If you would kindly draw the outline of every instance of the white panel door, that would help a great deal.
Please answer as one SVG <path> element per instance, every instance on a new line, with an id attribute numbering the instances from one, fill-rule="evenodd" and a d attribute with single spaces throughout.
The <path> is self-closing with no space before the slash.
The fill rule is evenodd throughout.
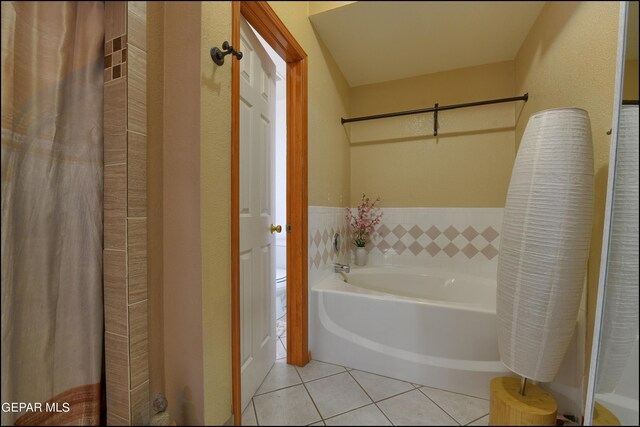
<path id="1" fill-rule="evenodd" d="M 273 168 L 275 161 L 275 113 L 276 109 L 275 88 L 276 75 L 275 66 L 245 20 L 241 18 L 241 40 L 240 49 L 244 55 L 240 63 L 240 262 L 241 352 L 242 404 L 243 410 L 275 362 L 276 349 L 275 322 L 275 237 L 270 232 L 270 226 L 274 217 L 273 210 L 275 203 L 275 174 Z"/>

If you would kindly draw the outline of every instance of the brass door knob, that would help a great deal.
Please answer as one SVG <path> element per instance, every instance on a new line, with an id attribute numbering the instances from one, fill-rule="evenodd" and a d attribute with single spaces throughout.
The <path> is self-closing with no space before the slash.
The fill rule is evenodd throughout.
<path id="1" fill-rule="evenodd" d="M 271 224 L 270 229 L 271 234 L 275 233 L 273 232 L 281 233 L 282 230 L 282 226 L 280 225 L 275 226 L 274 224 Z"/>

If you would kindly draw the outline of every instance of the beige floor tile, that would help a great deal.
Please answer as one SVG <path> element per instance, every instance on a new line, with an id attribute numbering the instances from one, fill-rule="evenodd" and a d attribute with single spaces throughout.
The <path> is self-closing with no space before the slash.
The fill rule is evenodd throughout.
<path id="1" fill-rule="evenodd" d="M 392 425 L 380 410 L 373 403 L 372 405 L 366 406 L 326 420 L 326 424 L 330 426 L 332 425 L 347 426 L 364 426 L 368 425 L 373 426 L 377 426 Z"/>
<path id="2" fill-rule="evenodd" d="M 306 425 L 321 421 L 321 418 L 303 384 L 280 390 L 254 397 L 254 403 L 259 425 Z"/>
<path id="3" fill-rule="evenodd" d="M 346 371 L 343 367 L 314 360 L 311 360 L 307 365 L 301 368 L 299 367 L 297 368 L 300 375 L 303 381 L 306 382 L 321 378 L 341 372 Z"/>
<path id="4" fill-rule="evenodd" d="M 297 372 L 295 367 L 286 363 L 286 359 L 281 359 L 276 361 L 271 370 L 255 394 L 259 395 L 287 387 L 299 384 L 302 382 Z"/>
<path id="5" fill-rule="evenodd" d="M 466 425 L 473 426 L 488 426 L 489 424 L 489 415 L 487 415 L 471 423 L 470 423 Z"/>
<path id="6" fill-rule="evenodd" d="M 414 389 L 413 385 L 409 383 L 381 376 L 361 371 L 353 370 L 350 373 L 373 400 L 374 402 Z"/>
<path id="7" fill-rule="evenodd" d="M 395 425 L 458 425 L 455 420 L 448 415 L 417 389 L 379 402 L 378 406 L 391 421 Z"/>
<path id="8" fill-rule="evenodd" d="M 489 413 L 489 401 L 487 400 L 463 395 L 456 393 L 441 390 L 427 387 L 423 387 L 419 389 L 457 421 L 463 425 L 475 420 Z"/>
<path id="9" fill-rule="evenodd" d="M 250 401 L 246 408 L 245 409 L 242 414 L 242 425 L 245 426 L 257 426 L 257 422 L 256 420 L 255 413 L 253 405 L 253 401 Z"/>
<path id="10" fill-rule="evenodd" d="M 320 379 L 307 383 L 306 386 L 321 415 L 325 419 L 363 406 L 372 403 L 371 399 L 365 394 L 357 383 L 348 373 L 344 373 Z"/>

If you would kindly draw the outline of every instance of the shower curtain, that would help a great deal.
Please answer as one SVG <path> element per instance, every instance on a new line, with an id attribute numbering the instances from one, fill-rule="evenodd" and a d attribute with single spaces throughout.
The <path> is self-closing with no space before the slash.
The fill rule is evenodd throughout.
<path id="1" fill-rule="evenodd" d="M 2 27 L 1 218 L 1 351 L 2 424 L 71 425 L 94 425 L 100 422 L 100 391 L 103 337 L 102 270 L 103 36 L 103 2 L 3 2 L 1 22 Z M 5 412 L 5 403 L 31 404 L 32 411 Z"/>

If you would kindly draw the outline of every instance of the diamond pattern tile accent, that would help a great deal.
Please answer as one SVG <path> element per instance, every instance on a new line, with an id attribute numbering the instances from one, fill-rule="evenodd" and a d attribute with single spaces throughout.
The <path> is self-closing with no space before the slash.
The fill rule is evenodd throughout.
<path id="1" fill-rule="evenodd" d="M 415 255 L 417 255 L 424 250 L 424 247 L 417 242 L 413 242 L 409 247 L 409 250 Z"/>
<path id="2" fill-rule="evenodd" d="M 385 252 L 390 248 L 391 248 L 391 245 L 385 240 L 383 240 L 375 246 L 384 253 Z"/>
<path id="3" fill-rule="evenodd" d="M 453 257 L 455 255 L 459 252 L 459 249 L 453 243 L 449 243 L 448 245 L 443 248 L 443 250 L 449 257 Z"/>
<path id="4" fill-rule="evenodd" d="M 435 255 L 442 250 L 441 249 L 436 243 L 432 242 L 424 249 L 432 256 L 436 256 Z"/>
<path id="5" fill-rule="evenodd" d="M 462 251 L 469 259 L 476 255 L 479 252 L 477 248 L 473 245 L 469 243 L 462 249 Z"/>
<path id="6" fill-rule="evenodd" d="M 385 224 L 381 224 L 379 228 L 377 229 L 377 233 L 383 238 L 385 238 L 391 231 Z"/>
<path id="7" fill-rule="evenodd" d="M 470 226 L 469 226 L 461 233 L 468 241 L 472 241 L 479 233 L 476 231 L 474 227 Z"/>
<path id="8" fill-rule="evenodd" d="M 399 238 L 400 238 L 406 234 L 407 232 L 405 228 L 401 225 L 397 225 L 392 231 L 395 236 Z"/>
<path id="9" fill-rule="evenodd" d="M 392 225 L 382 223 L 377 229 L 366 246 L 369 252 L 383 254 L 392 249 L 397 253 L 417 257 L 436 257 L 442 251 L 450 258 L 465 260 L 474 259 L 493 260 L 498 255 L 499 229 L 488 225 L 485 219 L 469 217 L 469 223 L 465 224 L 458 220 L 449 224 L 443 223 L 443 217 L 425 217 L 410 222 L 398 223 L 396 218 L 391 213 L 388 219 Z M 308 248 L 310 269 L 324 269 L 326 264 L 342 259 L 351 252 L 352 246 L 349 230 L 344 217 L 342 208 L 321 208 L 330 210 L 310 213 Z M 341 247 L 337 254 L 331 247 L 331 238 L 336 233 L 340 233 L 342 240 Z"/>
<path id="10" fill-rule="evenodd" d="M 431 226 L 425 233 L 433 240 L 435 240 L 441 233 L 441 231 L 435 226 Z"/>
<path id="11" fill-rule="evenodd" d="M 423 230 L 419 227 L 416 225 L 415 225 L 409 230 L 409 233 L 415 240 L 423 234 Z"/>
<path id="12" fill-rule="evenodd" d="M 481 234 L 488 242 L 491 242 L 497 238 L 499 234 L 493 227 L 490 226 L 484 230 Z"/>
<path id="13" fill-rule="evenodd" d="M 442 233 L 450 240 L 452 240 L 460 234 L 460 233 L 455 227 L 451 226 L 450 226 Z"/>
<path id="14" fill-rule="evenodd" d="M 398 254 L 402 254 L 406 249 L 406 245 L 401 241 L 397 241 L 392 247 Z"/>
<path id="15" fill-rule="evenodd" d="M 497 254 L 498 256 L 498 250 L 492 245 L 490 244 L 481 250 L 482 254 L 490 260 L 494 258 Z"/>

